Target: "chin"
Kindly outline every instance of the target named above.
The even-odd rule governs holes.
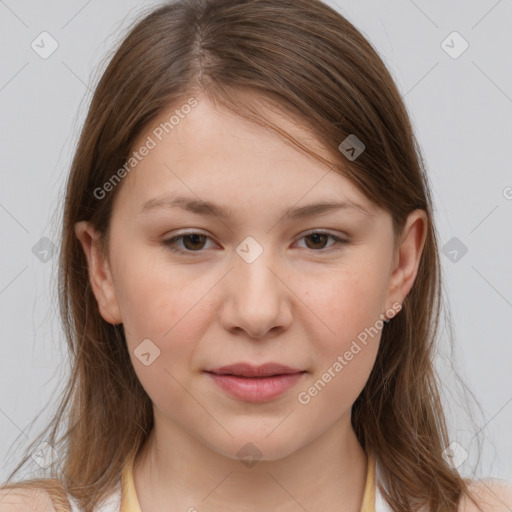
[[[235,435],[229,439],[228,444],[209,444],[210,448],[226,458],[237,460],[249,467],[251,467],[260,461],[271,461],[283,459],[300,449],[301,445],[297,443],[296,436],[291,443],[292,436],[283,431],[280,435],[275,431],[270,435],[261,433],[262,429],[255,429],[254,434],[247,432],[243,435]]]

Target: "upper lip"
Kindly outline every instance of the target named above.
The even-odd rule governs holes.
[[[222,375],[231,375],[247,377],[265,377],[269,376],[300,373],[304,371],[299,369],[292,368],[278,363],[272,362],[267,363],[257,366],[252,365],[248,363],[241,362],[208,370],[206,372]]]

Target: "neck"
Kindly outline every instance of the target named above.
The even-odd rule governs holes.
[[[293,512],[301,508],[309,512],[330,511],[359,512],[362,503],[367,472],[367,458],[357,439],[347,416],[342,418],[328,431],[295,452],[273,460],[256,460],[251,464],[222,454],[186,433],[176,425],[168,422],[155,422],[155,427],[143,448],[134,460],[133,471],[134,485],[141,509],[145,512],[170,511],[219,511],[228,512],[272,510],[283,512]]]

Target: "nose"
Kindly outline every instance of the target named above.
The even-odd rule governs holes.
[[[249,263],[237,255],[235,258],[234,267],[227,277],[225,294],[221,317],[222,326],[233,333],[244,331],[249,337],[258,339],[276,335],[289,327],[292,321],[292,299],[293,295],[290,274],[277,265],[274,259],[267,257],[268,251],[264,251],[257,259]]]

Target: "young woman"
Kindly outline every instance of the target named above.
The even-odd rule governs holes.
[[[44,438],[59,455],[50,467],[52,478],[8,483],[3,491],[0,512],[19,511],[22,504],[44,511],[261,511],[437,511],[507,510],[512,504],[510,490],[495,483],[465,481],[445,454],[449,443],[433,361],[441,303],[440,263],[428,181],[405,107],[387,68],[367,40],[341,15],[318,0],[178,0],[151,12],[132,29],[114,56],[96,89],[75,155],[67,186],[60,263],[61,310],[73,359],[73,372],[50,433]]]

